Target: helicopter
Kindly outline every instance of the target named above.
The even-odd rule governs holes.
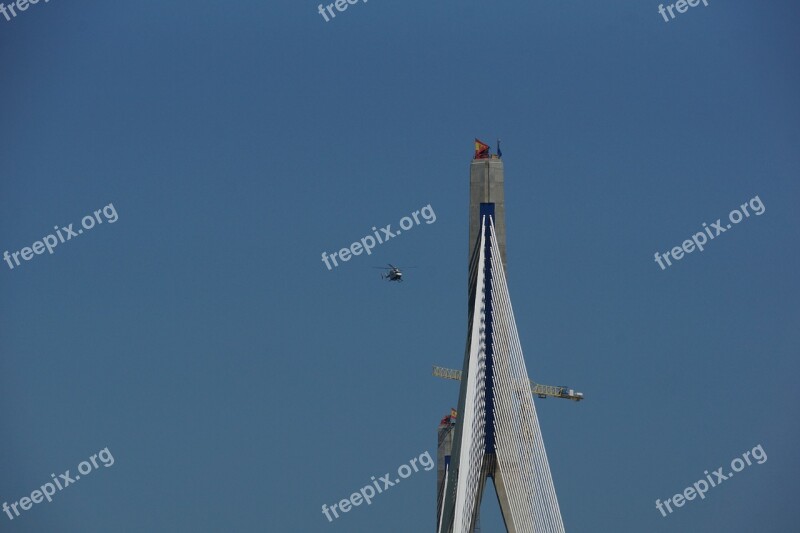
[[[403,280],[402,278],[403,274],[400,268],[395,266],[391,264],[386,264],[389,266],[383,267],[372,267],[387,270],[387,272],[381,274],[381,278],[390,281],[395,281],[402,282]],[[413,267],[406,267],[409,268],[415,268]]]

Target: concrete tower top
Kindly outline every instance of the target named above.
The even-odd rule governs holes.
[[[504,209],[504,168],[502,159],[494,156],[490,158],[473,159],[470,168],[470,197],[469,220],[469,238],[468,261],[472,255],[481,232],[480,209],[481,203],[494,203],[495,218],[494,223],[504,270],[507,269],[506,258],[506,239]]]

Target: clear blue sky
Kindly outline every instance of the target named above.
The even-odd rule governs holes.
[[[468,177],[472,138],[503,139],[510,289],[530,376],[541,383],[570,385],[586,393],[586,402],[536,401],[565,524],[569,532],[771,532],[796,530],[798,411],[800,167],[800,72],[796,1],[711,0],[665,24],[654,2],[437,2],[369,0],[325,23],[314,2],[102,2],[54,0],[33,5],[9,22],[0,16],[0,178],[0,251],[14,252],[112,202],[119,216],[12,269],[0,261],[0,410],[0,503],[15,501],[107,446],[116,460],[12,521],[0,513],[0,531],[126,531],[433,532],[436,474],[422,471],[330,524],[320,511],[425,451],[436,454],[436,424],[457,401],[458,385],[431,377],[431,364],[460,367],[466,331]],[[769,457],[663,519],[654,506],[760,443]],[[664,271],[654,262],[653,252],[665,252],[758,194],[766,208]],[[438,217],[330,271],[319,259],[429,203]],[[374,267],[390,262],[410,266],[404,284],[383,283]],[[497,504],[488,497],[483,508],[483,533],[501,532]]]

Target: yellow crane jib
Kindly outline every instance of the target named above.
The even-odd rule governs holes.
[[[584,394],[580,392],[576,392],[566,386],[555,386],[538,384],[529,380],[532,393],[541,398],[553,397],[567,399],[575,401],[580,401],[584,399]],[[461,370],[450,369],[433,365],[433,376],[441,378],[460,381],[462,374]]]

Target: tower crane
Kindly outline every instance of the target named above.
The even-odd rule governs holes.
[[[549,397],[559,398],[572,400],[577,402],[584,399],[583,393],[574,391],[566,386],[557,386],[538,384],[529,379],[532,393],[543,399]],[[433,365],[433,376],[448,379],[460,381],[462,376],[462,370],[450,369]]]

